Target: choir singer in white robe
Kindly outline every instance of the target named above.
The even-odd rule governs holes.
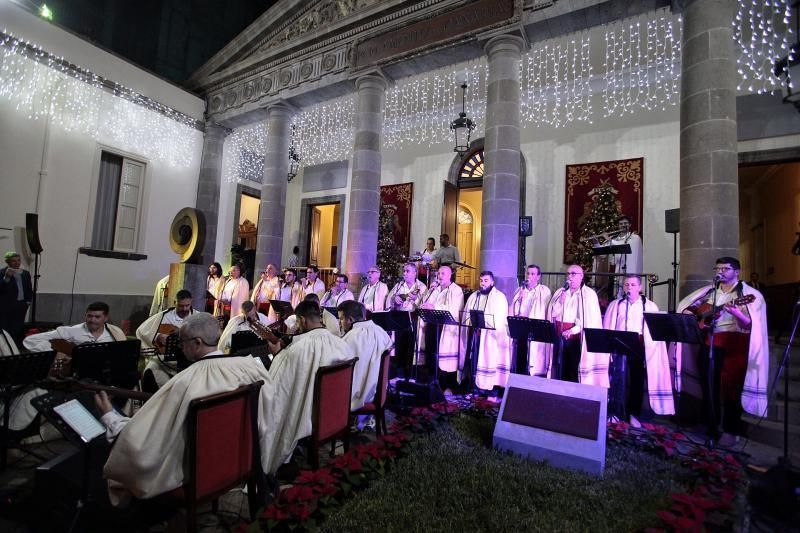
[[[376,266],[371,266],[367,272],[367,284],[361,290],[358,298],[358,302],[362,303],[368,312],[378,312],[387,309],[386,300],[389,291],[387,285],[380,280],[381,270]]]
[[[241,308],[241,304],[248,299],[250,290],[248,281],[241,276],[241,266],[234,264],[230,270],[230,274],[220,285],[220,290],[215,309],[215,316],[224,317],[225,324],[237,310]]]
[[[511,364],[511,341],[508,335],[508,326],[507,322],[508,302],[504,294],[494,286],[494,277],[492,271],[481,271],[479,281],[479,290],[472,293],[464,307],[464,325],[471,326],[470,311],[484,311],[485,325],[494,327],[494,329],[481,329],[479,334],[480,338],[477,351],[473,345],[472,350],[473,358],[477,352],[477,366],[473,365],[476,369],[474,377],[476,387],[485,391],[490,391],[495,387],[505,387],[507,382]]]
[[[541,268],[537,265],[533,264],[526,267],[526,280],[515,292],[508,312],[509,316],[524,317],[534,319],[545,319],[548,303],[551,298],[551,291],[548,287],[540,283],[541,275]],[[548,343],[528,342],[527,350],[530,376],[547,377],[547,351]]]
[[[644,313],[659,313],[658,305],[640,294],[641,283],[638,275],[627,275],[623,280],[624,297],[611,301],[604,317],[604,328],[610,330],[626,331],[639,333],[644,350],[645,358],[644,363],[629,359],[627,367],[629,380],[628,393],[626,400],[626,410],[631,418],[631,423],[638,427],[637,417],[641,414],[645,373],[650,406],[655,413],[661,415],[675,414],[669,361],[665,342],[653,341],[644,318]]]
[[[460,326],[456,325],[443,326],[438,341],[438,370],[434,367],[436,344],[430,347],[426,346],[426,330],[429,326],[420,319],[418,331],[418,360],[420,354],[425,354],[425,363],[431,375],[431,379],[435,378],[435,374],[439,370],[446,373],[454,374],[463,368],[464,358],[460,348]],[[424,296],[420,308],[448,311],[457,322],[464,303],[464,294],[462,288],[452,281],[452,268],[446,264],[437,269],[437,284],[432,284],[428,291]],[[456,385],[452,382],[444,385]]]
[[[183,289],[176,294],[176,306],[157,313],[149,318],[136,329],[136,337],[142,342],[142,347],[152,349],[158,345],[165,346],[170,333],[162,333],[158,330],[174,328],[176,333],[186,318],[195,312],[192,306],[193,300],[191,293],[187,290]],[[162,386],[173,376],[177,373],[177,363],[173,361],[165,362],[160,359],[158,355],[146,357],[147,361],[144,373],[150,372],[158,387]],[[162,328],[162,326],[172,326],[172,328]]]
[[[343,338],[358,359],[354,368],[351,402],[351,410],[359,409],[374,399],[378,384],[378,374],[380,369],[381,355],[392,347],[392,341],[387,332],[372,321],[366,319],[366,310],[363,304],[353,301],[347,301],[339,305],[337,309],[341,328],[344,333]]]

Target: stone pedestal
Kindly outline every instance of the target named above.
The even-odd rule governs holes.
[[[360,287],[360,279],[370,266],[376,264],[379,222],[381,162],[381,142],[383,119],[383,111],[387,81],[376,73],[359,77],[356,82],[357,92],[356,130],[354,144],[351,186],[348,209],[349,214],[345,262],[345,271],[349,278],[351,287],[356,288]]]
[[[205,301],[207,289],[206,285],[208,272],[207,266],[201,264],[171,263],[167,293],[167,307],[173,307],[175,304],[176,295],[179,290],[186,289],[192,294],[193,300],[192,304],[194,309],[202,311],[205,307]]]
[[[291,130],[292,107],[283,103],[268,106],[269,133],[267,139],[264,174],[262,186],[254,271],[259,273],[269,262],[281,268],[286,198],[288,166],[288,158]]]
[[[517,269],[519,249],[518,226],[520,211],[520,99],[519,64],[524,43],[522,38],[512,35],[500,35],[489,40],[484,47],[488,56],[489,71],[484,153],[486,170],[483,182],[480,270],[489,270],[494,273],[496,286],[510,299],[517,284]]]
[[[216,260],[215,256],[222,171],[222,163],[224,139],[228,132],[225,128],[215,124],[206,124],[204,142],[199,175],[196,203],[196,209],[202,213],[205,223],[205,235],[200,262],[207,265]]]
[[[736,104],[736,60],[731,33],[737,3],[724,0],[687,0],[683,14],[680,119],[680,252],[681,276],[679,288],[680,297],[712,281],[714,260],[722,256],[738,257],[739,224]]]

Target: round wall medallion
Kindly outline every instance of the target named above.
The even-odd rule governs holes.
[[[248,100],[254,96],[255,92],[255,88],[254,83],[250,82],[244,86],[244,98]]]
[[[225,96],[225,104],[229,107],[235,104],[237,99],[237,95],[235,91],[231,90],[231,91],[227,92]]]
[[[306,79],[311,75],[313,71],[313,67],[310,63],[306,63],[301,66],[300,72],[302,79]]]
[[[215,95],[211,100],[211,106],[210,106],[212,111],[218,111],[222,106],[223,102],[223,98],[219,95]]]
[[[323,68],[325,71],[329,71],[333,69],[336,65],[336,61],[335,56],[334,56],[330,54],[324,57],[322,63]]]
[[[267,93],[271,90],[273,82],[271,78],[267,77],[262,78],[262,93]]]
[[[287,86],[291,81],[291,73],[289,70],[285,70],[281,72],[280,77],[280,82],[281,86]]]

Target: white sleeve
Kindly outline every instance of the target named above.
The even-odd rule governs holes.
[[[106,438],[108,442],[113,442],[125,426],[130,422],[130,418],[122,415],[117,412],[112,410],[102,416],[100,420],[106,427]]]
[[[33,352],[37,352],[48,351],[52,349],[50,343],[50,341],[54,339],[63,338],[59,331],[62,328],[57,328],[57,329],[37,334],[31,335],[23,339],[23,346],[27,349]]]

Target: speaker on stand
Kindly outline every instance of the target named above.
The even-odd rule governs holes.
[[[673,233],[673,260],[672,264],[673,270],[672,282],[670,287],[669,300],[669,312],[675,312],[677,301],[678,268],[679,264],[677,260],[677,235],[680,231],[680,208],[677,209],[665,210],[665,233]]]
[[[30,322],[35,324],[36,320],[38,281],[40,276],[39,271],[39,257],[43,250],[39,237],[38,222],[38,214],[34,213],[26,213],[26,224],[25,228],[28,247],[34,256],[34,266],[32,280],[32,290],[31,317]]]

